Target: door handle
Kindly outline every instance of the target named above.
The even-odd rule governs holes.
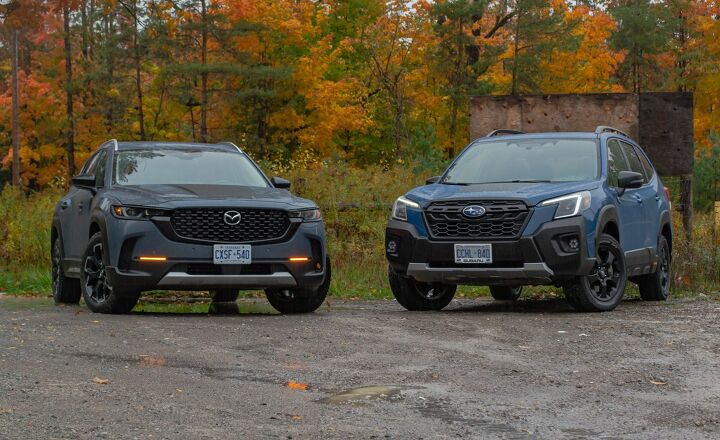
[[[637,195],[634,196],[637,202],[639,203],[643,203],[643,200],[641,196]]]
[[[81,200],[80,202],[78,202],[77,206],[79,211],[82,211],[84,206],[84,204]]]
[[[62,200],[60,204],[60,208],[63,210],[68,209],[66,208],[70,207],[70,201],[68,200]]]

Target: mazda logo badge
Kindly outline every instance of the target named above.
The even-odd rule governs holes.
[[[466,207],[462,210],[462,214],[466,217],[471,218],[477,218],[481,217],[486,214],[486,210],[483,206],[475,205],[471,205]]]
[[[226,213],[225,211],[223,218],[225,223],[232,226],[237,225],[241,222],[241,213],[240,213],[236,211],[227,211]]]

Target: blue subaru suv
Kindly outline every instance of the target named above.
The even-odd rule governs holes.
[[[579,311],[610,311],[622,301],[627,280],[637,283],[643,300],[666,300],[669,291],[672,232],[669,195],[645,153],[635,142],[619,130],[602,126],[594,132],[527,134],[510,130],[497,130],[467,146],[441,176],[428,179],[425,185],[411,190],[395,202],[386,231],[385,249],[389,265],[389,283],[396,298],[407,310],[440,310],[452,301],[457,285],[488,285],[494,299],[511,300],[519,298],[523,285],[561,285],[569,303]]]

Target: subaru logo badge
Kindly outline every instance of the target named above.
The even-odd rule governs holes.
[[[228,211],[226,212],[225,212],[223,217],[224,221],[227,225],[233,226],[239,224],[241,220],[241,213],[240,213],[236,211]]]
[[[471,218],[477,218],[481,217],[486,214],[486,210],[483,206],[475,205],[471,205],[466,207],[462,210],[462,214],[466,217]]]

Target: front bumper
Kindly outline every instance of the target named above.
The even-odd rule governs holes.
[[[413,224],[391,219],[386,230],[386,256],[392,269],[422,282],[439,282],[447,284],[492,285],[531,285],[552,284],[590,273],[594,264],[594,257],[589,257],[585,223],[583,216],[544,222],[530,233],[513,240],[488,240],[480,239],[434,240],[418,232]],[[455,264],[454,247],[455,243],[492,243],[493,260],[492,264]],[[576,250],[568,247],[570,238],[577,238],[579,245]]]
[[[326,256],[324,231],[322,222],[301,223],[294,229],[294,233],[283,242],[252,244],[252,265],[213,265],[213,244],[190,243],[171,240],[151,221],[114,219],[107,224],[105,234],[109,260],[107,270],[110,282],[123,290],[134,291],[144,291],[156,289],[181,290],[202,290],[226,288],[250,289],[279,288],[312,288],[321,285],[325,278]],[[140,261],[139,256],[150,257],[165,257],[166,261]],[[308,261],[291,262],[290,257],[309,257]]]

